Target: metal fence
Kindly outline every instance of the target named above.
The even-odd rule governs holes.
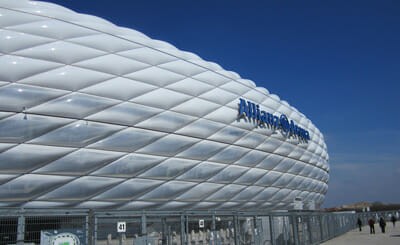
[[[132,212],[124,211],[60,210],[26,209],[0,209],[0,244],[57,244],[54,239],[61,239],[61,244],[78,245],[199,245],[211,244],[220,245],[234,244],[239,245],[284,245],[317,244],[340,235],[356,227],[358,217],[366,224],[369,219],[383,217],[388,221],[392,215],[399,215],[399,211],[373,212],[366,213],[344,212],[329,213],[315,212],[288,212],[282,211],[254,212],[194,211],[165,212],[155,211]]]

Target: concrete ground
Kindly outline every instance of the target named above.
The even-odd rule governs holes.
[[[375,234],[370,234],[369,226],[363,226],[361,232],[357,229],[350,231],[343,235],[336,238],[330,240],[324,243],[321,243],[321,245],[379,245],[383,244],[384,245],[400,245],[400,222],[396,222],[396,227],[393,228],[392,222],[387,222],[386,233],[382,233],[379,225],[375,224]]]

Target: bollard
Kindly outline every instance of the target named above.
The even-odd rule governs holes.
[[[107,245],[111,245],[112,243],[112,236],[113,235],[109,234],[107,236]]]
[[[126,245],[126,234],[124,233],[120,233],[119,240],[119,245]]]

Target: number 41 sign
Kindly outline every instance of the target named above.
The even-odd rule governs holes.
[[[117,232],[126,232],[126,222],[118,222],[117,225]]]

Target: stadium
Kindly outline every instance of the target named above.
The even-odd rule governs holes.
[[[80,208],[122,210],[282,210],[319,208],[327,192],[329,176],[329,158],[323,135],[307,117],[276,95],[231,71],[226,71],[217,64],[203,60],[193,53],[182,51],[163,41],[154,40],[135,30],[118,27],[98,17],[81,14],[51,3],[7,0],[0,2],[0,162],[0,206],[27,208]]]

